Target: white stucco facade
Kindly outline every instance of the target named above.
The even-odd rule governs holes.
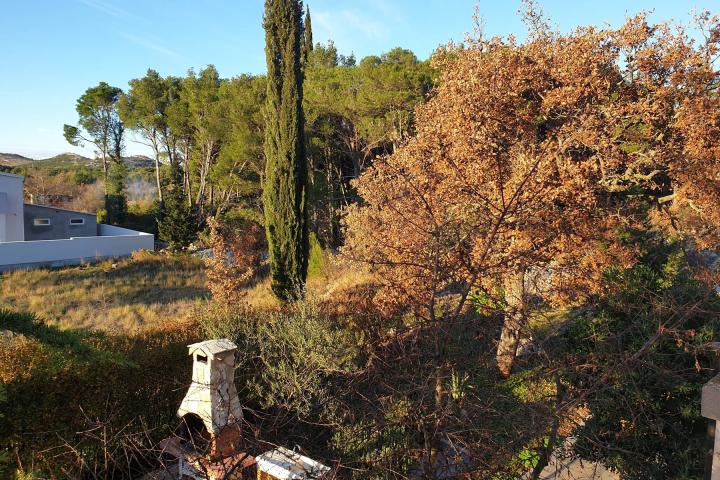
[[[0,242],[24,241],[23,198],[23,186],[24,180],[22,176],[4,173],[0,173]]]
[[[57,267],[87,263],[109,258],[126,257],[138,250],[154,250],[154,235],[109,225],[96,224],[94,215],[54,208],[24,204],[23,191],[24,180],[22,176],[4,173],[0,173],[0,272],[26,268],[43,267]],[[32,228],[28,229],[27,221],[35,229],[54,228],[54,235],[47,235],[50,239],[26,239],[26,231],[33,232]],[[42,215],[44,223],[34,223],[32,209],[46,211]],[[92,228],[66,228],[65,221],[71,225],[73,221]]]

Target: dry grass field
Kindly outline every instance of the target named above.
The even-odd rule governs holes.
[[[195,305],[209,296],[205,283],[205,276],[202,261],[190,256],[172,256],[143,253],[124,260],[53,270],[43,269],[13,272],[0,276],[0,308],[31,312],[48,322],[65,329],[89,328],[107,331],[128,332],[162,324],[170,320],[182,320],[190,315]]]
[[[143,252],[125,260],[58,269],[41,269],[8,273],[0,276],[0,308],[33,313],[45,321],[62,329],[93,329],[119,333],[129,333],[164,324],[171,321],[184,321],[192,318],[196,309],[201,308],[211,296],[207,287],[203,261],[189,255],[169,255]],[[368,281],[368,275],[340,262],[329,253],[325,253],[322,267],[307,280],[308,298],[322,303],[337,297]],[[261,312],[277,310],[281,307],[271,291],[269,275],[265,272],[245,287],[240,299],[250,309]]]

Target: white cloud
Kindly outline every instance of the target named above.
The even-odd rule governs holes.
[[[405,22],[405,16],[402,10],[388,0],[370,0],[371,5],[375,7],[376,10],[385,17],[385,20],[390,19],[396,22]]]
[[[111,16],[118,17],[125,17],[129,16],[128,12],[122,9],[104,1],[100,0],[77,0],[81,3],[89,7]]]
[[[127,33],[119,33],[122,37],[135,44],[154,52],[164,55],[173,57],[179,59],[184,59],[184,57],[178,53],[159,44],[153,42],[147,39],[134,35]]]
[[[375,17],[371,17],[356,10],[347,9],[336,11],[317,11],[313,12],[313,24],[315,27],[317,37],[330,39],[339,43],[344,39],[348,37],[352,37],[354,33],[358,33],[370,40],[382,40],[387,38],[389,34],[387,27],[381,20]]]

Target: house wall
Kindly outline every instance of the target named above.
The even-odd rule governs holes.
[[[67,239],[75,237],[92,237],[98,235],[98,229],[95,215],[46,206],[29,204],[24,204],[24,235],[26,241]],[[35,219],[46,219],[50,221],[50,225],[44,226],[35,226]],[[84,224],[72,224],[72,220],[79,220],[83,220]]]
[[[11,174],[0,173],[0,223],[0,242],[20,241],[24,241],[23,214],[23,177]]]
[[[93,262],[108,258],[125,257],[138,250],[154,250],[154,235],[102,224],[97,227],[100,236],[86,237],[76,237],[68,239],[54,240],[24,241],[0,243],[0,272],[26,268],[43,267],[58,267]]]

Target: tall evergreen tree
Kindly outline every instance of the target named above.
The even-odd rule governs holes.
[[[111,163],[123,162],[121,158],[124,136],[124,125],[119,116],[118,105],[122,93],[121,89],[111,86],[104,82],[100,82],[98,86],[89,88],[77,101],[76,108],[79,117],[78,126],[64,125],[64,136],[71,145],[80,146],[89,143],[95,146],[102,162],[106,209],[108,212],[115,209],[113,204],[118,200],[117,196],[122,194],[123,189],[116,186],[124,180],[120,178],[123,173],[121,168],[111,169]]]
[[[304,24],[304,32],[302,52],[303,54],[303,60],[304,64],[307,64],[309,59],[310,54],[313,50],[313,37],[311,20],[311,16],[309,6],[307,6]]]
[[[161,180],[161,157],[163,153],[172,155],[173,151],[164,148],[170,134],[167,122],[166,110],[170,104],[169,83],[159,75],[157,71],[148,68],[147,74],[143,78],[130,80],[128,93],[120,97],[119,106],[120,117],[127,127],[140,135],[138,142],[152,149],[154,155],[157,192],[159,202],[163,203],[163,190]],[[172,156],[167,157],[171,160]]]
[[[126,180],[128,172],[127,166],[122,162],[112,161],[109,167],[107,185],[106,184],[107,192],[105,206],[107,222],[111,224],[122,224],[126,219],[128,210],[127,199],[127,191]]]
[[[167,241],[171,250],[178,251],[186,249],[195,238],[198,228],[198,223],[192,206],[187,203],[183,189],[184,180],[182,169],[178,161],[174,159],[170,166],[170,180],[166,188],[165,200],[163,205],[162,218],[158,223],[160,239]]]
[[[304,287],[307,272],[308,254],[308,231],[306,201],[307,179],[307,166],[304,137],[303,82],[301,47],[303,37],[302,0],[265,0],[264,28],[266,32],[267,86],[265,143],[266,169],[263,190],[266,226],[270,255],[273,293],[279,298],[285,300],[294,300]]]
[[[122,156],[124,147],[124,136],[125,128],[118,116],[118,121],[114,122],[111,129],[111,149],[110,158],[111,160],[106,183],[106,203],[107,219],[110,224],[121,224],[125,221],[128,209],[127,200],[127,182],[128,170],[125,164]]]

